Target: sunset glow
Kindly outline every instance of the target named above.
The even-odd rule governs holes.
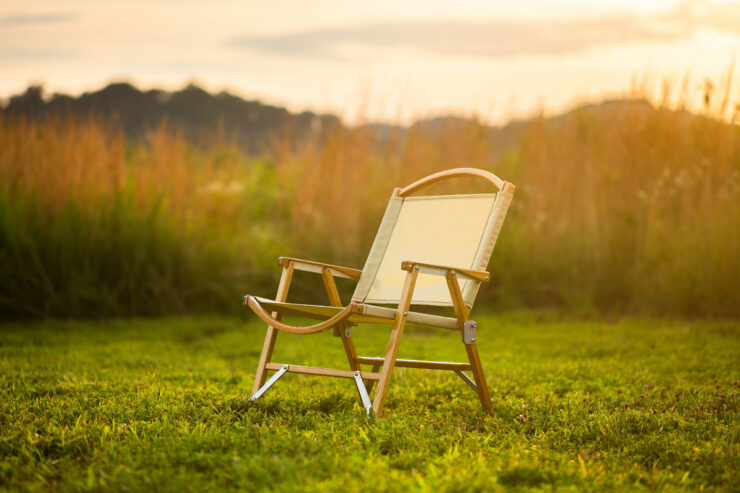
[[[244,97],[301,110],[337,113],[351,121],[364,120],[408,121],[418,117],[440,114],[475,114],[489,122],[501,122],[539,110],[554,112],[578,103],[626,94],[637,77],[653,88],[667,80],[678,86],[686,75],[690,75],[689,90],[699,92],[706,78],[717,81],[726,73],[740,51],[740,2],[670,1],[615,1],[519,2],[515,7],[496,2],[470,1],[462,2],[418,1],[358,3],[327,0],[316,2],[235,2],[109,1],[73,0],[64,3],[36,0],[4,2],[0,8],[0,98],[20,92],[29,84],[42,84],[48,92],[82,93],[112,81],[128,80],[144,88],[176,89],[192,81],[214,92],[224,89]],[[740,93],[740,83],[734,82],[734,94]]]

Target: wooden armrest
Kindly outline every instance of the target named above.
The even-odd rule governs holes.
[[[322,274],[325,269],[329,269],[333,276],[358,280],[362,274],[362,270],[339,266],[318,262],[288,257],[279,257],[278,264],[285,267],[292,262],[296,270],[311,272]]]
[[[470,269],[436,265],[421,262],[407,261],[403,261],[401,265],[402,270],[410,271],[415,268],[418,268],[419,272],[421,273],[445,276],[449,273],[455,274],[456,276],[461,278],[483,282],[488,282],[490,279],[490,273],[486,271],[478,271]]]

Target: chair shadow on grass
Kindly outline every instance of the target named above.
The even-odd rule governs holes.
[[[365,411],[353,400],[354,396],[348,393],[336,391],[317,397],[312,394],[308,394],[304,397],[266,396],[258,400],[253,401],[248,398],[236,398],[226,402],[224,412],[230,414],[232,421],[239,421],[246,420],[254,424],[266,424],[276,421],[287,422],[299,427],[301,422],[305,423],[307,428],[316,425],[312,422],[319,420],[324,420],[330,417],[335,418],[367,418]]]
[[[235,421],[248,419],[255,423],[266,423],[272,420],[285,420],[292,422],[298,417],[304,418],[313,417],[323,419],[328,417],[337,418],[355,418],[359,417],[372,419],[359,404],[356,393],[348,389],[325,392],[306,392],[298,397],[293,393],[268,394],[257,400],[253,401],[246,397],[232,399],[226,402],[224,412],[230,414]],[[405,415],[418,417],[419,412],[457,421],[468,430],[481,430],[490,428],[492,416],[482,411],[474,394],[468,392],[466,388],[460,388],[455,378],[438,385],[417,385],[413,390],[402,395],[390,395],[386,407],[391,414],[402,419]],[[511,410],[500,408],[506,404],[494,402],[495,416],[500,412],[504,415],[509,415]]]

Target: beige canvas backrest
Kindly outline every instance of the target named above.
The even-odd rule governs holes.
[[[430,176],[405,188],[394,190],[352,299],[353,302],[375,304],[398,304],[406,273],[401,268],[402,261],[410,261],[477,270],[486,270],[513,193],[514,186],[485,171],[469,168],[459,168]],[[410,196],[415,191],[439,180],[459,176],[471,176],[487,180],[500,189],[495,193],[454,195]],[[412,300],[413,304],[441,306],[452,306],[445,277],[421,273],[417,280]],[[464,301],[468,308],[472,307],[480,285],[479,281],[465,280],[460,283]]]

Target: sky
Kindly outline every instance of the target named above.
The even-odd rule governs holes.
[[[301,111],[332,112],[351,122],[368,121],[402,122],[439,115],[476,116],[493,124],[539,112],[555,113],[576,105],[626,95],[637,85],[657,90],[665,80],[677,88],[688,74],[688,91],[698,99],[707,78],[718,85],[740,54],[740,1],[666,0],[570,0],[554,1],[408,0],[364,2],[329,0],[294,1],[166,0],[0,0],[0,99],[24,91],[29,84],[43,85],[47,93],[62,92],[75,95],[98,89],[112,81],[129,81],[142,88],[179,89],[192,82],[214,92],[226,90],[240,96]],[[740,102],[740,69],[736,69],[731,91]]]

